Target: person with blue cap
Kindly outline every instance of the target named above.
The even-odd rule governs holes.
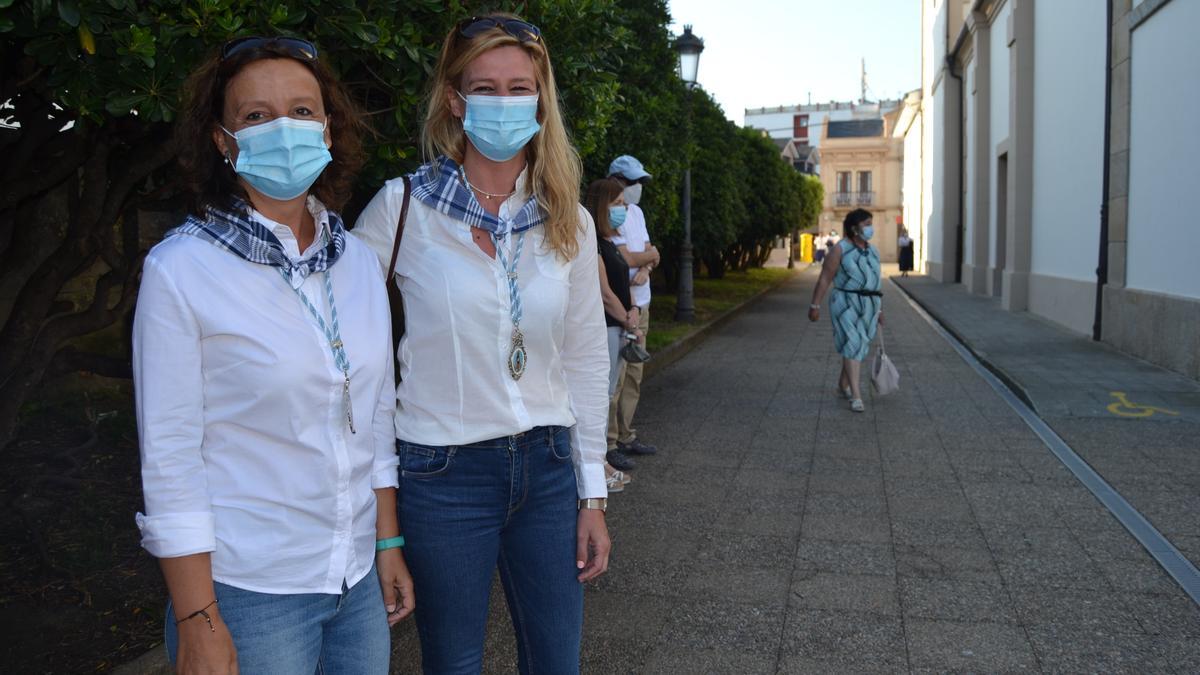
[[[650,273],[660,262],[659,252],[650,242],[644,213],[638,205],[644,184],[652,178],[638,159],[630,155],[621,155],[610,164],[608,174],[622,183],[624,200],[627,206],[626,216],[612,241],[629,264],[631,289],[633,304],[640,309],[640,330],[643,335],[649,334],[649,307],[651,300]],[[643,363],[627,363],[610,408],[608,431],[608,447],[607,460],[616,470],[627,471],[635,467],[630,455],[650,455],[657,452],[656,447],[641,442],[631,424],[639,401],[644,367]]]

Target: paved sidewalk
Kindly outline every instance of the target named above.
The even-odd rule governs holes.
[[[868,413],[855,414],[834,394],[838,368],[828,319],[812,325],[803,316],[817,271],[814,266],[716,331],[704,344],[645,383],[639,418],[640,436],[660,446],[659,456],[640,459],[634,482],[613,499],[609,519],[615,550],[610,573],[587,591],[583,673],[814,673],[972,671],[1191,673],[1200,671],[1200,611],[998,397],[890,286],[885,286],[889,352],[902,372],[902,391],[887,398],[867,400]],[[515,673],[515,654],[502,597],[493,600],[486,673]],[[410,622],[395,634],[393,673],[419,671],[415,633]]]
[[[1067,331],[1025,312],[1014,313],[1001,310],[998,299],[968,294],[961,285],[939,283],[921,275],[904,279],[894,277],[917,301],[991,367],[1022,390],[1038,412],[1064,440],[1175,545],[1194,565],[1200,566],[1200,382],[1153,365],[1085,337]]]

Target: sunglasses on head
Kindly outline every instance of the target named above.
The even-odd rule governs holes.
[[[493,28],[498,28],[523,43],[528,42],[538,42],[542,39],[540,29],[534,25],[518,19],[486,16],[484,17],[472,17],[461,22],[458,32],[463,38],[472,39]]]
[[[236,54],[253,50],[273,48],[283,52],[292,57],[304,61],[316,61],[318,54],[317,49],[313,43],[303,39],[287,37],[269,37],[250,36],[231,40],[225,43],[222,50],[222,60],[228,59]]]

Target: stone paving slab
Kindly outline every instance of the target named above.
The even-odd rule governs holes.
[[[852,414],[835,392],[838,364],[827,319],[813,325],[803,318],[815,276],[814,268],[764,298],[645,384],[637,423],[642,437],[660,446],[659,456],[639,458],[632,485],[612,499],[609,518],[615,549],[610,573],[587,588],[583,673],[830,673],[1031,672],[1192,673],[1200,671],[1200,612],[1148,555],[1072,477],[1006,405],[892,289],[886,287],[888,350],[900,369],[903,389],[887,399],[868,396],[866,414]],[[485,673],[512,673],[516,656],[501,593],[494,595]],[[1138,462],[1122,463],[1119,450],[1106,455],[1121,472],[1188,452],[1170,434],[1155,436],[1139,450]],[[397,631],[393,673],[418,672],[419,657],[411,622]],[[1167,470],[1128,484],[1149,491],[1176,480]]]
[[[925,276],[891,277],[950,332],[958,337],[992,369],[1017,388],[1061,438],[1195,565],[1200,566],[1200,417],[1200,383],[1061,328],[1026,312],[1004,312],[997,299],[969,294],[961,285],[939,283]],[[1125,408],[1123,402],[1155,408],[1159,410]]]

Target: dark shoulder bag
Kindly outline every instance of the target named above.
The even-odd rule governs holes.
[[[404,192],[401,211],[397,222],[392,253],[386,277],[386,284],[392,323],[392,338],[393,346],[392,355],[396,382],[401,381],[398,353],[399,343],[405,331],[405,320],[402,296],[394,277],[399,252],[409,205],[411,189],[409,176],[403,176]]]

